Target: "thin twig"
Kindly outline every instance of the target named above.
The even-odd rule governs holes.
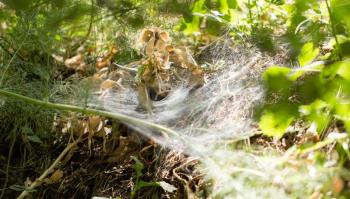
[[[57,158],[51,165],[48,169],[45,170],[40,177],[35,180],[32,184],[17,197],[17,199],[22,199],[26,197],[29,193],[28,190],[32,190],[41,185],[42,181],[50,174],[66,155],[69,151],[79,143],[82,139],[80,136],[79,138],[74,141],[74,142],[67,145],[66,147]]]
[[[138,66],[137,68],[133,68],[125,66],[115,63],[112,64],[122,69],[126,70],[130,72],[135,73],[138,71]]]

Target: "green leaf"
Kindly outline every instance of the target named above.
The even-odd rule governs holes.
[[[57,41],[61,41],[62,39],[60,35],[56,34],[54,37],[55,40]]]
[[[137,186],[138,190],[140,190],[142,188],[147,187],[151,187],[156,186],[156,187],[160,185],[156,182],[148,182],[141,180],[140,180],[136,186]]]
[[[305,66],[311,62],[317,57],[319,53],[319,49],[318,48],[314,48],[313,43],[309,42],[305,44],[304,45],[302,48],[298,58],[299,63],[301,66]]]
[[[32,129],[27,126],[23,126],[25,127],[22,127],[22,131],[28,135],[34,135],[34,133]]]
[[[350,81],[350,60],[346,60],[346,61],[337,62],[338,66],[338,69],[337,74],[347,80]]]
[[[259,124],[259,126],[263,133],[264,134],[268,136],[272,136],[278,138],[280,138],[286,131],[297,115],[297,113],[293,105],[286,104],[282,104],[277,107],[275,107],[272,109],[268,110],[264,113],[260,119]]]
[[[154,182],[148,182],[141,180],[140,180],[137,185],[137,189],[140,190],[142,188],[147,187],[151,187],[153,186],[158,187],[158,186],[162,188],[166,191],[168,192],[172,192],[178,189],[174,186],[164,181]]]
[[[350,7],[350,0],[332,0],[331,3],[332,10],[335,17],[338,21],[342,22],[347,26],[348,30],[349,33],[350,29],[350,11],[349,13]]]
[[[33,142],[42,144],[43,143],[41,139],[36,135],[31,135],[33,136],[28,136],[28,140]]]
[[[330,117],[328,111],[329,105],[325,102],[321,100],[317,100],[312,103],[308,105],[300,106],[300,112],[307,117],[308,120],[315,123],[317,127],[317,132],[321,134],[328,125],[330,121]]]
[[[141,176],[142,175],[142,171],[144,168],[144,166],[142,162],[136,157],[135,156],[131,156],[131,157],[135,162],[135,164],[133,166],[134,171],[135,169],[136,175],[137,178]]]
[[[263,79],[265,84],[270,91],[278,92],[282,92],[287,90],[291,86],[293,82],[288,76],[290,74],[291,70],[290,68],[277,66],[271,66],[273,67],[269,67],[263,74]]]
[[[200,30],[201,17],[195,14],[198,14],[196,13],[202,14],[206,12],[205,6],[205,0],[199,0],[194,3],[192,10],[193,15],[189,18],[189,20],[184,19],[182,22],[182,30],[186,35],[191,34]]]
[[[346,129],[349,134],[350,130],[350,106],[349,104],[345,104],[338,103],[335,107],[336,115],[335,113],[335,118],[343,121],[345,125]]]
[[[217,0],[218,8],[219,6],[219,11],[224,14],[229,14],[230,9],[235,9],[237,6],[237,1],[235,0]]]
[[[14,184],[16,185],[12,185],[8,188],[13,190],[16,191],[21,192],[25,190],[30,193],[33,192],[37,191],[34,189],[28,189],[27,187],[20,185],[18,185]]]

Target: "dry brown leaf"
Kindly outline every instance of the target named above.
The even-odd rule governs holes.
[[[317,192],[313,192],[311,196],[308,198],[313,199],[319,199],[323,196],[322,195],[321,193],[316,191]]]
[[[150,29],[143,29],[141,33],[139,42],[142,44],[149,42],[149,41],[153,36],[153,31]]]
[[[164,41],[164,42],[168,42],[170,38],[169,33],[164,31],[162,32],[160,32],[159,35],[160,39]]]
[[[102,121],[100,117],[101,116],[93,116],[89,117],[88,121],[89,129],[93,131],[99,131],[97,130],[99,126]]]
[[[64,172],[63,174],[63,171],[58,169],[59,170],[57,170],[53,173],[49,179],[54,183],[56,183],[60,181],[63,176]]]
[[[130,73],[129,75],[128,72],[120,70],[114,70],[116,71],[111,71],[108,75],[108,79],[115,81],[118,81],[119,79],[123,79],[127,77],[127,78],[131,77]]]
[[[58,55],[54,54],[51,55],[56,62],[60,63],[64,63],[64,59],[63,56]]]
[[[108,60],[104,60],[101,58],[97,60],[96,64],[96,68],[100,69],[106,67],[110,65],[110,61]]]
[[[74,135],[78,137],[83,135],[87,133],[88,133],[88,126],[86,121],[82,120],[83,121],[75,121],[73,132]]]
[[[102,90],[106,90],[116,88],[121,88],[119,84],[117,84],[119,83],[113,80],[108,79],[104,81],[103,81],[100,86],[100,87]]]
[[[155,51],[162,52],[167,52],[166,47],[168,42],[170,38],[168,32],[160,30],[159,28],[146,28],[141,33],[139,41],[141,45],[141,48],[143,48],[143,51],[146,56],[151,56]]]
[[[117,48],[113,47],[103,56],[104,57],[98,59],[96,63],[96,67],[97,69],[101,69],[106,67],[110,65],[114,55],[117,53]]]
[[[69,68],[71,68],[76,70],[79,66],[84,65],[85,65],[84,60],[84,56],[80,53],[75,56],[65,60],[65,65]]]
[[[332,190],[335,195],[336,193],[336,195],[341,193],[344,187],[344,182],[340,176],[335,176],[334,178],[333,176],[332,183]]]
[[[28,177],[27,177],[24,183],[25,187],[30,187],[30,186],[32,183],[31,179]]]
[[[204,85],[204,71],[199,67],[189,51],[186,47],[175,47],[167,43],[170,39],[169,33],[158,28],[147,28],[142,31],[139,40],[142,45],[142,50],[146,56],[139,64],[143,67],[142,73],[140,76],[140,80],[138,83],[139,105],[151,113],[152,107],[152,102],[149,95],[148,90],[151,90],[155,92],[155,96],[165,96],[169,91],[169,82],[171,78],[170,63],[173,63],[177,66],[188,69],[188,72],[192,75],[190,81],[196,85]]]
[[[197,68],[193,70],[192,73],[193,75],[200,76],[204,74],[202,73],[204,73],[202,69],[198,68]]]
[[[153,36],[147,44],[146,43],[145,50],[145,55],[147,56],[151,56],[154,51],[156,40]]]

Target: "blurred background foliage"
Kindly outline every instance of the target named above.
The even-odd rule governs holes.
[[[266,104],[257,109],[257,116],[260,122],[260,127],[266,135],[280,137],[286,132],[288,127],[296,121],[303,120],[316,128],[316,132],[321,136],[328,131],[330,124],[340,120],[339,128],[343,131],[350,132],[350,88],[349,84],[350,70],[349,52],[350,46],[350,0],[327,0],[323,1],[311,0],[297,0],[293,1],[273,0],[217,0],[213,1],[205,0],[197,0],[192,6],[192,16],[183,19],[181,29],[188,34],[201,34],[205,33],[219,35],[226,31],[238,41],[250,41],[261,49],[272,53],[281,46],[287,48],[292,59],[291,66],[272,66],[263,73],[263,80],[266,90]]]

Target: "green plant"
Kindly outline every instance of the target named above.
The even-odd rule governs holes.
[[[143,176],[142,170],[144,169],[144,165],[143,164],[139,159],[134,156],[130,157],[135,161],[135,164],[133,166],[134,171],[135,171],[134,175],[135,181],[134,183],[135,185],[131,193],[131,198],[135,198],[137,192],[143,188],[148,187],[160,187],[164,190],[170,192],[172,192],[176,190],[176,188],[172,185],[168,183],[163,181],[155,182],[148,182],[141,180],[142,174]]]
[[[320,42],[328,42],[327,45],[333,50],[323,55],[319,55],[320,49],[314,45],[315,41],[311,41],[304,44],[300,51],[298,58],[299,68],[292,69],[287,67],[281,67],[277,66],[268,68],[263,76],[266,87],[268,97],[273,94],[278,96],[278,100],[274,103],[265,105],[263,113],[260,120],[260,126],[264,133],[278,137],[282,136],[288,127],[294,120],[303,119],[314,125],[318,133],[322,136],[333,121],[340,121],[344,126],[344,131],[350,132],[349,113],[349,105],[350,89],[349,85],[350,63],[345,49],[349,41],[348,34],[339,35],[334,28],[335,24],[339,26],[343,24],[342,30],[349,29],[347,22],[343,20],[348,18],[349,14],[344,12],[344,9],[349,7],[349,1],[342,2],[332,1],[330,5],[326,0],[326,4],[328,11],[329,19],[327,28],[330,39],[315,43],[320,46]],[[342,19],[336,17],[341,14],[344,15]],[[323,62],[313,62],[317,58]]]

